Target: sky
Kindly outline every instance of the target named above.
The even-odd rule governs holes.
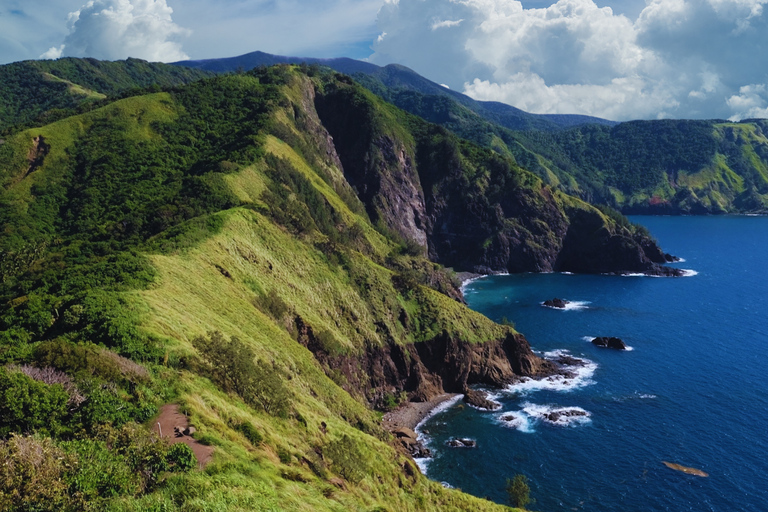
[[[0,0],[0,63],[31,59],[72,56],[114,60],[133,57],[162,62],[235,56],[258,50],[274,54],[313,57],[351,57],[382,65],[399,62],[432,80],[478,99],[504,102],[530,112],[585,114],[616,120],[670,118],[701,118],[738,119],[768,116],[768,0],[281,0]]]

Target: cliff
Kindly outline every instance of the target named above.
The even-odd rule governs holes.
[[[552,188],[502,155],[459,139],[446,130],[415,117],[380,106],[381,101],[352,83],[338,80],[325,86],[317,96],[318,113],[334,140],[345,174],[366,205],[371,218],[425,249],[431,260],[459,269],[480,272],[533,272],[564,271],[598,273],[644,272],[661,275],[676,275],[677,271],[660,265],[669,261],[650,237],[627,222],[620,222],[586,203]],[[403,125],[409,130],[403,135]]]
[[[35,129],[15,131],[0,147],[0,232],[0,388],[8,399],[0,416],[0,446],[14,475],[29,463],[20,447],[31,446],[46,455],[47,470],[31,483],[3,478],[1,499],[19,495],[43,511],[90,507],[141,510],[157,506],[176,511],[194,506],[329,510],[352,509],[499,510],[498,506],[424,479],[381,427],[374,407],[388,407],[403,399],[424,400],[446,391],[464,391],[472,384],[502,385],[524,375],[547,374],[554,368],[533,354],[523,336],[464,307],[450,272],[426,258],[431,224],[417,167],[415,139],[405,124],[380,147],[385,158],[367,174],[345,166],[342,140],[331,135],[314,107],[334,84],[349,85],[332,75],[308,75],[294,68],[278,67],[248,74],[220,77],[157,93],[133,96]],[[195,431],[191,440],[214,448],[205,471],[184,472],[179,456],[149,430],[165,404],[178,404]],[[373,117],[402,116],[390,106],[372,102]],[[377,133],[378,125],[358,124],[361,133]]]

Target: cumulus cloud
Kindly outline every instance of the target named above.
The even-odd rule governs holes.
[[[129,57],[168,62],[188,59],[180,43],[176,41],[179,37],[188,36],[191,32],[174,23],[172,19],[173,10],[167,5],[166,0],[90,0],[78,10],[69,14],[69,23],[70,31],[61,46],[49,48],[40,58],[57,58],[62,56],[91,57],[106,60],[124,59]]]
[[[374,42],[373,63],[399,62],[478,99],[500,101],[537,113],[580,113],[615,119],[670,117],[737,117],[762,112],[768,102],[768,89],[755,85],[768,82],[764,59],[768,44],[768,13],[763,9],[768,0],[647,0],[639,15],[630,18],[607,7],[598,7],[593,0],[559,0],[548,7],[527,9],[517,0],[388,0],[379,12],[378,29],[388,35]]]

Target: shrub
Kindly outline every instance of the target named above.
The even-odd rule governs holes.
[[[76,468],[67,478],[68,492],[73,496],[86,502],[128,494],[135,494],[143,488],[141,476],[127,463],[125,456],[114,450],[110,450],[104,441],[97,441],[84,439],[62,443],[65,450],[77,459]]]
[[[528,504],[533,502],[529,495],[530,493],[530,489],[528,483],[528,478],[522,474],[517,474],[511,479],[507,479],[505,488],[509,498],[510,503],[514,506],[520,508],[525,508]]]
[[[36,381],[21,372],[0,367],[0,437],[5,437],[14,432],[18,433],[37,431],[54,435],[61,433],[69,412],[67,407],[70,397],[61,384],[50,385]]]
[[[14,434],[7,441],[0,441],[0,458],[3,462],[0,466],[0,510],[21,510],[54,511],[62,510],[67,500],[67,485],[64,478],[75,465],[75,458],[54,445],[51,439],[32,436],[21,436]]]
[[[364,456],[357,441],[348,435],[344,436],[327,444],[323,451],[325,458],[330,459],[332,469],[349,481],[357,483],[363,479],[368,472],[368,468],[366,464]]]
[[[252,349],[236,337],[226,340],[220,332],[210,332],[208,338],[201,336],[192,340],[193,345],[197,348],[204,362],[202,370],[218,385],[225,391],[237,393],[248,405],[260,408],[272,416],[286,417],[288,413],[290,394],[283,382],[282,375],[275,364],[256,360]]]
[[[166,454],[166,460],[171,471],[185,472],[197,467],[197,459],[190,446],[184,443],[176,443],[169,448]]]
[[[235,428],[245,436],[252,445],[257,446],[263,441],[263,437],[259,431],[249,422],[245,422],[238,424]]]

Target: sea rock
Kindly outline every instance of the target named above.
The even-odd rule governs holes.
[[[452,438],[445,442],[447,446],[457,448],[474,448],[478,445],[475,440],[467,438]]]
[[[551,422],[556,423],[562,417],[566,417],[587,416],[587,412],[582,410],[574,409],[569,410],[560,410],[551,412],[546,415],[546,419]]]
[[[627,350],[627,345],[620,338],[614,337],[597,337],[592,340],[592,343],[598,346],[602,347],[615,349],[620,350]]]
[[[544,301],[543,305],[547,307],[565,309],[567,304],[571,303],[566,300],[558,298],[552,298],[554,299]]]
[[[482,391],[469,389],[464,393],[464,401],[468,404],[478,408],[489,410],[494,410],[499,408],[501,405],[488,399],[486,394]]]

